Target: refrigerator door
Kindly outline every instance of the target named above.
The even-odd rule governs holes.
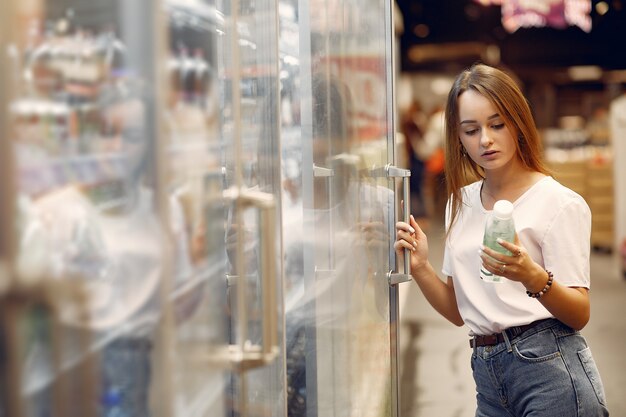
[[[172,314],[166,323],[164,343],[171,352],[169,367],[169,389],[173,394],[172,414],[180,416],[284,416],[284,362],[281,357],[282,308],[280,214],[280,168],[278,112],[279,77],[278,72],[276,4],[266,0],[232,2],[167,0],[165,4],[168,28],[166,86],[164,105],[166,139],[164,148],[165,184],[169,197],[171,243],[175,256],[167,305]]]
[[[281,14],[281,38],[288,49],[293,26],[284,21],[293,14],[299,38],[299,49],[288,50],[282,55],[285,68],[282,97],[284,103],[300,96],[299,105],[283,116],[282,148],[285,192],[283,200],[285,260],[287,391],[288,415],[293,416],[397,416],[396,351],[397,287],[390,285],[389,271],[396,269],[392,245],[395,214],[395,186],[385,167],[394,161],[392,61],[391,46],[391,3],[377,0],[355,1],[312,0],[307,2],[287,2]],[[291,70],[292,54],[297,54],[298,69]],[[294,126],[299,130],[299,140],[291,139]]]
[[[4,235],[14,233],[10,285],[3,303],[3,323],[9,344],[7,361],[12,370],[4,403],[7,415],[59,416],[120,414],[149,415],[154,336],[161,316],[161,289],[168,262],[164,249],[165,237],[157,189],[158,182],[156,155],[158,139],[155,88],[157,62],[155,17],[158,9],[151,1],[115,2],[44,0],[31,2],[5,2],[1,26],[10,28],[6,53],[8,57],[1,83],[10,91],[3,108],[8,109],[7,150],[12,159],[5,177],[10,187],[16,227],[2,230]]]

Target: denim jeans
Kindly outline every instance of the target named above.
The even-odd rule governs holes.
[[[152,347],[151,341],[147,338],[122,338],[114,341],[105,347],[102,353],[102,385],[101,411],[100,416],[105,417],[111,415],[127,417],[150,417],[148,402],[151,374],[150,358]]]
[[[492,346],[474,347],[471,363],[477,391],[477,406],[476,417],[499,417],[503,416],[522,417],[585,417],[608,416],[604,391],[601,380],[590,350],[582,335],[554,318],[542,322],[514,338],[509,338],[505,333],[504,342]]]

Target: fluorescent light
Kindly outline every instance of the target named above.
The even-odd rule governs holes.
[[[602,78],[603,72],[601,68],[597,66],[573,66],[569,67],[567,71],[570,78],[575,81],[590,80],[597,80]]]

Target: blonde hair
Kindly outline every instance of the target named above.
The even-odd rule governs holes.
[[[463,202],[462,187],[480,178],[485,178],[484,170],[469,157],[465,153],[460,140],[459,130],[460,126],[458,102],[459,96],[467,90],[472,90],[480,94],[489,100],[495,108],[509,130],[519,138],[516,142],[517,156],[524,166],[530,170],[550,174],[542,160],[542,146],[539,134],[527,100],[514,80],[507,74],[501,70],[482,64],[476,64],[457,76],[449,93],[445,111],[445,174],[448,194],[450,198],[450,220],[447,235],[457,219]]]

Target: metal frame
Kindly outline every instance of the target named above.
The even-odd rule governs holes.
[[[390,0],[383,0],[385,7],[385,44],[387,51],[387,102],[388,161],[396,162],[395,147],[396,142],[395,137],[396,126],[395,119],[395,31],[393,8],[395,3]],[[392,409],[391,417],[399,417],[401,402],[399,384],[399,364],[400,358],[399,343],[399,289],[397,285],[391,285],[389,297],[390,319],[390,328],[391,384],[390,401]],[[406,176],[404,183],[404,198],[405,204],[411,200],[408,194],[409,185]],[[391,266],[396,264],[395,253],[392,246],[389,249]],[[410,213],[408,204],[404,214],[406,221]],[[411,270],[407,268],[407,258],[405,250],[405,274]],[[389,184],[395,192],[395,181],[390,180]],[[395,225],[391,224],[389,230],[393,231]],[[396,235],[392,231],[391,236]]]

